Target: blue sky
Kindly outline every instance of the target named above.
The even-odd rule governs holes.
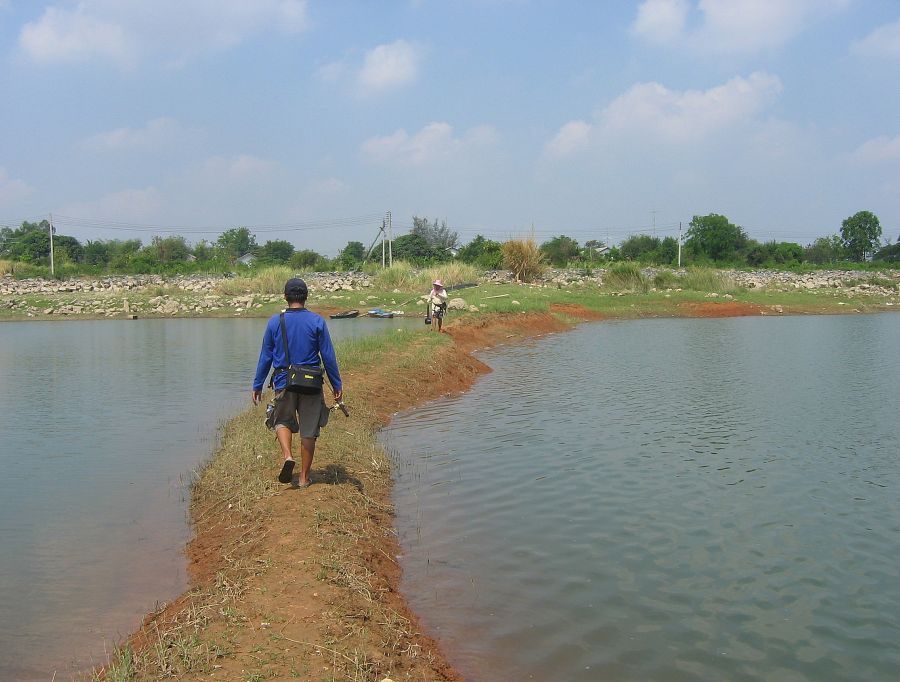
[[[465,243],[479,233],[499,240],[534,233],[540,242],[559,234],[616,243],[633,233],[677,234],[678,223],[709,212],[723,213],[757,239],[808,242],[838,232],[843,219],[862,209],[875,212],[891,242],[900,234],[900,2],[896,0],[648,0],[644,2],[556,2],[533,0],[354,2],[303,0],[94,0],[47,2],[0,0],[0,89],[4,96],[0,125],[0,225],[53,216],[60,232],[83,239],[143,238],[173,230],[195,242],[236,226],[249,225],[259,240],[282,239],[332,256],[350,240],[373,241],[385,211],[392,211],[396,236],[408,230],[413,214],[447,220]]]

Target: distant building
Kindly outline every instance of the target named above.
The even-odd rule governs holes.
[[[243,265],[248,266],[252,265],[256,257],[251,253],[247,253],[238,258],[236,262]]]
[[[192,254],[188,254],[185,259],[187,262],[191,262],[192,263],[197,261],[197,257]]]

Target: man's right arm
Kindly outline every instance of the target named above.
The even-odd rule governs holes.
[[[258,395],[262,389],[271,367],[273,355],[274,343],[274,336],[271,321],[267,326],[264,335],[261,348],[256,372],[253,384],[253,391],[254,395]]]

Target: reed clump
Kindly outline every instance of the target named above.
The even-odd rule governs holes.
[[[443,283],[445,287],[451,287],[457,285],[478,282],[480,275],[480,271],[474,266],[470,264],[457,261],[452,261],[447,263],[435,266],[426,270],[421,273],[420,284],[429,287],[435,280],[440,279]]]
[[[285,282],[294,275],[293,269],[285,266],[270,266],[262,269],[252,275],[223,280],[217,287],[218,293],[225,295],[237,295],[250,293],[273,294],[282,294]]]
[[[650,282],[646,275],[642,272],[639,264],[630,261],[616,262],[609,268],[603,277],[603,286],[608,289],[618,291],[640,292],[645,293],[650,290]]]
[[[664,289],[681,288],[681,282],[677,274],[670,270],[660,270],[653,276],[653,286],[658,289]]]
[[[533,238],[512,239],[501,244],[501,250],[504,268],[513,272],[516,280],[522,282],[531,282],[540,277],[546,269],[544,255]]]
[[[414,266],[410,263],[400,260],[396,260],[389,266],[378,270],[373,273],[373,279],[375,287],[385,290],[391,290],[395,289],[406,290],[411,290],[418,286],[417,278],[415,274]]]
[[[692,291],[705,292],[730,293],[738,289],[737,285],[733,278],[720,271],[711,268],[699,267],[697,268],[689,268],[685,274],[680,277],[681,288]]]

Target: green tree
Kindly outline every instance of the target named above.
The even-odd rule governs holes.
[[[269,240],[259,250],[258,254],[261,259],[270,263],[281,264],[289,264],[295,250],[293,244],[285,240]]]
[[[630,237],[620,244],[620,250],[622,257],[626,259],[647,262],[653,262],[655,254],[661,245],[661,241],[658,237],[646,235],[635,235]]]
[[[874,256],[872,260],[877,261],[891,263],[896,263],[900,262],[900,238],[898,241],[893,244],[882,247]]]
[[[81,243],[76,238],[65,235],[54,236],[54,258],[58,258],[60,263],[67,260],[78,263],[83,261],[84,252]]]
[[[503,257],[500,243],[486,238],[481,235],[477,235],[474,239],[459,250],[457,257],[461,261],[489,269],[500,269]]]
[[[558,267],[562,267],[579,257],[581,252],[578,243],[574,238],[561,235],[541,244],[540,249],[551,264]]]
[[[110,258],[110,251],[109,244],[101,240],[95,241],[88,240],[84,246],[84,262],[89,265],[108,265]]]
[[[195,244],[193,250],[193,254],[198,261],[209,261],[214,259],[216,254],[214,246],[204,239]]]
[[[305,249],[305,250],[296,251],[291,258],[291,266],[298,269],[302,269],[311,268],[316,265],[319,261],[323,260],[323,256],[312,250]]]
[[[168,237],[153,236],[147,255],[161,263],[184,262],[191,251],[184,237],[179,235],[175,235]]]
[[[734,259],[738,251],[746,245],[747,238],[741,227],[731,223],[725,216],[717,214],[709,214],[705,216],[694,216],[686,233],[687,238],[686,245],[689,251],[699,256],[705,257],[715,261],[730,261]]]
[[[419,265],[429,261],[435,259],[436,253],[434,249],[420,234],[412,233],[402,236],[394,240],[393,245],[393,257],[398,260],[404,260]]]
[[[877,249],[882,232],[879,220],[871,211],[860,211],[843,221],[841,231],[842,241],[848,255],[852,260],[863,261],[867,254],[873,253]]]
[[[5,227],[2,232],[2,245],[0,251],[7,258],[33,263],[42,262],[50,256],[50,238],[49,234],[50,224],[46,219],[39,223],[23,222],[20,228],[13,230]]]
[[[353,269],[359,267],[365,257],[365,247],[360,241],[350,241],[339,254],[338,259],[344,269]]]
[[[436,219],[430,224],[427,218],[421,218],[417,216],[413,216],[413,227],[411,230],[411,234],[417,235],[423,238],[427,244],[432,247],[435,253],[442,252],[447,252],[457,246],[459,238],[456,232],[451,230],[447,225],[446,220],[442,220],[440,225]]]
[[[829,237],[821,237],[817,239],[804,250],[804,259],[809,262],[816,264],[830,264],[846,259],[846,253],[843,242],[838,235],[833,235]]]
[[[258,249],[255,237],[248,228],[244,227],[228,229],[220,235],[217,240],[217,244],[229,261],[233,262],[238,258],[248,253],[256,253]]]

